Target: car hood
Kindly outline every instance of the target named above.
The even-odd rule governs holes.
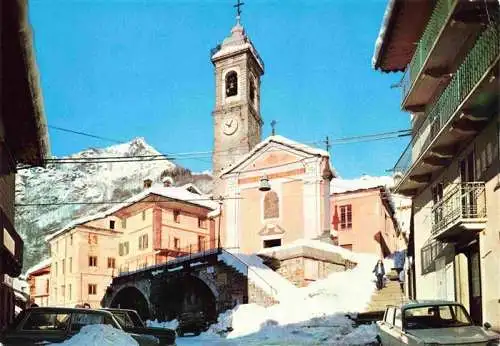
[[[474,342],[486,342],[496,337],[493,333],[487,332],[482,328],[478,326],[469,326],[467,327],[441,328],[437,329],[423,329],[406,331],[407,333],[417,337],[427,343],[454,344],[466,344]]]

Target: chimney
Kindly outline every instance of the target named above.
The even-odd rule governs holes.
[[[171,187],[173,184],[173,179],[170,177],[168,176],[163,179],[163,186],[166,187]]]
[[[145,179],[143,182],[143,185],[144,189],[151,188],[152,184],[152,180],[148,178],[149,179]]]

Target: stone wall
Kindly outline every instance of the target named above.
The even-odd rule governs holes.
[[[330,273],[344,271],[349,268],[347,268],[346,264],[328,262],[321,260],[304,257],[298,257],[282,260],[280,268],[276,271],[298,287],[303,287],[314,281],[326,278]]]

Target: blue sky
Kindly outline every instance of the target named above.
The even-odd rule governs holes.
[[[143,137],[163,154],[212,150],[213,133],[211,112],[214,104],[213,67],[209,58],[209,50],[226,37],[235,22],[234,1],[100,0],[30,0],[30,18],[33,27],[38,64],[40,69],[45,109],[49,124],[121,140]],[[323,140],[327,135],[333,138],[361,135],[409,128],[409,116],[400,111],[400,89],[389,87],[401,79],[401,74],[385,74],[371,69],[371,58],[386,4],[383,0],[346,1],[246,0],[243,8],[242,23],[266,64],[266,72],[263,77],[261,98],[265,137],[270,134],[270,121],[277,120],[277,133],[295,140],[307,142]],[[407,138],[364,143],[334,145],[331,150],[333,164],[344,178],[351,178],[363,174],[378,175],[387,174],[386,169],[391,169],[408,142]],[[50,130],[51,152],[57,156],[67,155],[90,147],[104,147],[113,143]],[[195,171],[210,169],[210,158],[177,161],[182,165]]]

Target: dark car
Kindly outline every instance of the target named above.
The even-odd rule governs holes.
[[[118,321],[123,329],[127,332],[140,334],[143,335],[151,335],[159,339],[159,344],[162,346],[168,346],[175,345],[175,331],[170,329],[163,328],[159,328],[147,327],[146,325],[135,310],[106,308],[102,310],[111,312]]]
[[[193,334],[198,335],[203,331],[207,330],[208,326],[208,322],[205,317],[205,313],[201,312],[185,312],[180,315],[178,319],[179,324],[176,331],[179,336],[183,336],[186,333],[195,333]]]
[[[0,343],[6,346],[25,346],[46,343],[59,343],[69,339],[80,331],[82,327],[95,324],[104,324],[109,325],[119,330],[123,330],[116,318],[110,312],[98,310],[70,308],[42,307],[37,307],[24,310],[18,315],[12,324],[0,333]],[[141,335],[137,333],[126,332],[142,346],[152,346],[159,345],[159,341],[156,337],[148,335]]]

